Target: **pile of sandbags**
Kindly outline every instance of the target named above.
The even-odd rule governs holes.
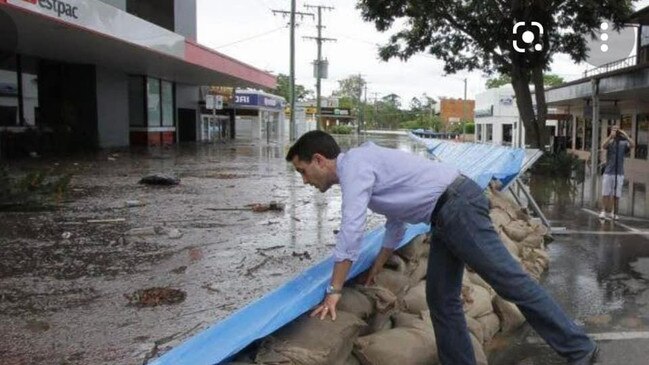
[[[428,235],[420,235],[395,253],[375,279],[375,285],[365,286],[352,283],[345,287],[337,308],[338,320],[310,318],[307,313],[275,333],[262,340],[256,348],[239,357],[236,364],[293,365],[319,365],[331,364],[354,365],[398,365],[438,364],[436,341],[426,300],[426,273],[429,250]],[[525,319],[516,306],[500,298],[491,287],[476,273],[467,268],[464,273],[461,295],[466,320],[478,364],[487,365],[487,357],[483,348],[497,333],[513,331],[524,323]],[[543,242],[548,230],[532,222],[528,215],[498,191],[489,189],[492,221],[509,252],[537,280],[548,265],[548,256]]]

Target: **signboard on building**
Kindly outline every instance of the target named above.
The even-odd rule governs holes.
[[[324,107],[322,108],[321,109],[321,114],[324,115],[345,116],[351,116],[351,110],[346,108],[338,108]]]
[[[51,18],[83,28],[89,31],[104,34],[131,43],[184,59],[185,55],[185,39],[180,35],[137,17],[115,7],[96,0],[5,0],[9,4]]]
[[[248,107],[261,107],[271,109],[276,109],[280,110],[284,108],[284,101],[280,98],[256,93],[252,92],[237,92],[236,94],[235,101],[237,106]]]

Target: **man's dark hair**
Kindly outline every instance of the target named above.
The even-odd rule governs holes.
[[[334,159],[340,154],[340,148],[332,136],[327,133],[322,131],[314,130],[303,134],[290,148],[286,156],[286,161],[292,161],[295,156],[298,156],[298,159],[305,162],[310,162],[314,154],[318,153],[329,159]]]

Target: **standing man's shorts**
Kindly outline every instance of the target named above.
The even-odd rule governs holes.
[[[602,196],[611,196],[615,195],[618,198],[620,198],[622,194],[622,188],[624,180],[624,176],[622,175],[604,174],[602,180]],[[617,177],[617,186],[616,183],[616,175]]]

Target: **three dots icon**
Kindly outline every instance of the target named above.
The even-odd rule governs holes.
[[[608,30],[609,26],[607,22],[603,22],[600,24],[600,28],[602,31],[601,35],[600,33],[600,38],[603,42],[607,41],[609,37],[607,33],[604,31]],[[600,48],[602,52],[607,52],[609,48],[607,44],[603,43],[605,44],[601,44]]]

